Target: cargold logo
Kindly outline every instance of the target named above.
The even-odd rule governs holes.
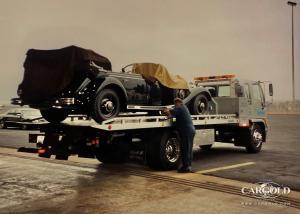
[[[291,191],[292,190],[288,187],[280,185],[272,181],[269,181],[265,182],[259,182],[254,185],[256,186],[250,187],[243,187],[241,190],[242,194],[254,196],[255,198],[264,199],[272,199],[276,198],[280,196],[289,194]]]

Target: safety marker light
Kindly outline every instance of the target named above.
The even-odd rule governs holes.
[[[239,123],[239,126],[242,127],[249,127],[249,122],[243,122]]]
[[[46,153],[46,149],[38,149],[38,154],[45,154]]]
[[[99,139],[97,137],[95,140],[94,138],[91,142],[92,145],[98,145],[99,143]]]

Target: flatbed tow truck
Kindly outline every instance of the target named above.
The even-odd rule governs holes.
[[[122,162],[128,159],[137,159],[143,161],[152,168],[158,168],[166,170],[177,168],[180,162],[180,137],[174,126],[174,119],[169,119],[165,116],[161,116],[135,115],[131,114],[127,116],[118,117],[104,121],[100,124],[90,120],[81,120],[58,123],[59,124],[46,124],[40,127],[40,134],[29,134],[29,143],[37,143],[38,153],[39,157],[50,158],[52,154],[58,159],[62,159],[67,160],[70,155],[77,155],[81,157],[97,158],[101,162],[105,163],[118,162]],[[240,81],[231,76],[226,76],[200,77],[195,78],[194,87],[207,87],[211,92],[217,104],[217,112],[222,112],[214,115],[192,115],[193,122],[196,129],[196,133],[194,141],[194,146],[206,150],[210,149],[214,142],[232,143],[236,146],[244,146],[249,153],[258,153],[266,139],[268,127],[267,127],[265,107],[268,105],[265,100],[264,89],[262,82],[246,81]],[[273,93],[272,85],[269,83],[269,93],[271,97]]]

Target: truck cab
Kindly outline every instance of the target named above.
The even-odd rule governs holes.
[[[272,83],[268,82],[254,81],[242,80],[235,78],[235,75],[223,75],[221,76],[199,77],[194,77],[194,85],[197,87],[203,87],[209,90],[213,98],[217,104],[217,110],[218,114],[236,114],[241,117],[243,116],[247,117],[256,118],[266,118],[266,107],[272,103],[273,89]],[[266,93],[266,89],[268,89],[268,93]]]

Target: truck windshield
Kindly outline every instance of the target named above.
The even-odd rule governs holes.
[[[230,96],[230,86],[228,85],[221,85],[223,86],[219,86],[218,89],[218,96],[221,97],[226,97]]]
[[[263,104],[264,102],[264,97],[261,86],[260,85],[256,83],[257,84],[253,84],[252,86],[253,94],[253,99],[260,100]]]

